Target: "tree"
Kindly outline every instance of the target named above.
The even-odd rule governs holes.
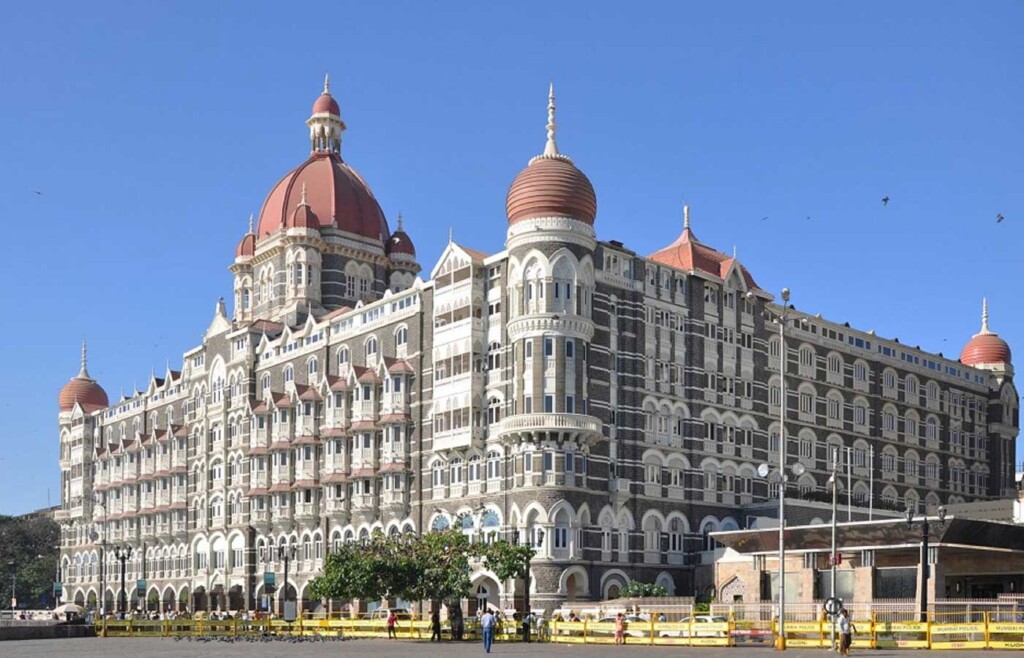
[[[53,520],[45,517],[25,518],[0,516],[0,582],[4,583],[2,599],[9,597],[12,576],[16,577],[16,595],[20,607],[43,607],[52,606],[54,602],[52,586],[56,573],[59,555],[60,528]]]
[[[619,597],[624,598],[664,597],[668,595],[665,587],[661,585],[652,583],[645,583],[638,581],[632,581],[625,587],[620,590]]]

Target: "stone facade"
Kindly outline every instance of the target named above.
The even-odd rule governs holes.
[[[128,582],[145,579],[145,597],[165,607],[252,608],[261,601],[264,571],[275,571],[280,592],[285,588],[279,546],[290,556],[287,586],[309,607],[306,588],[331,546],[374,533],[423,532],[458,522],[480,540],[513,535],[537,545],[531,590],[537,607],[611,596],[633,579],[661,583],[675,595],[698,591],[695,570],[715,554],[710,532],[745,527],[745,509],[772,499],[774,484],[755,475],[758,464],[779,462],[780,360],[778,317],[786,315],[786,435],[790,460],[806,466],[792,491],[809,499],[826,494],[830,447],[842,447],[856,499],[894,507],[992,499],[1012,489],[1018,402],[1009,363],[979,369],[776,304],[739,263],[699,243],[687,224],[681,243],[705,259],[684,264],[636,254],[618,242],[598,242],[592,218],[534,215],[509,223],[506,251],[486,256],[451,241],[425,280],[412,254],[390,250],[400,233],[371,238],[347,232],[345,216],[326,220],[313,178],[307,205],[305,180],[294,218],[268,234],[252,228],[235,252],[233,318],[220,302],[202,344],[184,353],[183,364],[105,408],[74,403],[60,412],[62,567],[67,599],[86,604],[102,595],[113,606],[119,566],[112,546],[134,546],[126,567]],[[524,583],[502,583],[481,568],[474,573],[473,601],[503,607],[522,597]],[[326,114],[330,140],[314,130],[314,158],[331,158],[339,175],[341,118]],[[553,96],[546,158],[566,160],[553,146]],[[320,217],[321,229],[300,215],[305,204]]]

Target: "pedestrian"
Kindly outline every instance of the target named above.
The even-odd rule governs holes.
[[[840,612],[839,627],[841,637],[840,652],[843,655],[850,655],[850,651],[852,643],[852,634],[857,631],[855,626],[850,619],[848,610],[844,608]]]
[[[396,630],[397,617],[394,611],[390,610],[386,621],[387,627],[387,635],[389,639],[397,639]]]
[[[435,606],[431,614],[431,626],[432,630],[431,641],[441,641],[441,626],[439,606]]]
[[[619,612],[616,616],[614,636],[616,645],[621,645],[625,644],[625,635],[626,621],[623,613]]]
[[[489,610],[485,611],[480,620],[485,653],[490,653],[493,641],[496,624],[496,620],[493,614]]]

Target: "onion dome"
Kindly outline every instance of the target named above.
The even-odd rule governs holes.
[[[89,376],[87,369],[87,348],[83,340],[81,362],[81,369],[78,375],[70,380],[61,390],[58,397],[59,410],[63,412],[72,410],[77,402],[85,411],[89,412],[109,406],[107,394],[101,386]]]
[[[325,75],[324,88],[322,94],[317,98],[312,107],[312,115],[321,114],[325,113],[340,116],[340,106],[330,93],[330,88],[329,75]]]
[[[336,103],[325,112],[315,112],[306,123],[310,130],[312,152],[306,161],[285,175],[270,191],[261,209],[256,232],[257,239],[261,239],[283,228],[291,225],[298,206],[304,203],[319,229],[333,228],[377,242],[382,248],[391,235],[383,212],[368,185],[354,169],[343,161],[340,155],[341,134],[346,128],[337,111]],[[305,202],[302,196],[302,189],[306,190]],[[314,221],[306,217],[307,224]],[[323,94],[317,102],[325,98]]]
[[[392,235],[386,246],[386,253],[390,256],[393,254],[404,254],[415,258],[416,252],[412,241],[409,235],[404,231],[402,214],[400,212],[397,217],[397,229]]]
[[[506,210],[509,223],[531,218],[556,216],[569,217],[592,225],[596,216],[597,208],[596,195],[593,187],[586,175],[575,166],[570,158],[559,153],[555,139],[555,111],[553,84],[549,92],[547,139],[544,153],[531,159],[527,167],[518,174],[510,186],[506,200]]]
[[[249,223],[249,230],[243,237],[236,247],[235,256],[236,258],[243,257],[252,257],[255,252],[255,235],[253,227],[253,216],[250,214]]]
[[[751,274],[737,259],[735,255],[729,256],[702,243],[697,239],[690,226],[689,207],[684,205],[684,227],[682,232],[674,242],[647,257],[651,260],[685,272],[701,272],[724,280],[734,265],[738,268],[748,288],[758,288]]]
[[[975,366],[1011,363],[1011,352],[1008,344],[995,333],[988,329],[988,315],[987,298],[983,302],[981,330],[970,339],[961,352],[960,360],[964,365]]]
[[[299,228],[315,230],[319,230],[319,221],[316,215],[312,210],[307,199],[307,191],[305,183],[303,183],[300,200],[286,226],[289,228]]]

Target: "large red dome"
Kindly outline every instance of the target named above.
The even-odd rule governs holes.
[[[60,411],[68,411],[72,409],[77,401],[87,413],[110,405],[107,395],[101,386],[94,380],[78,376],[70,380],[61,390],[58,397],[58,403]]]
[[[960,355],[960,360],[963,364],[971,366],[983,364],[1011,363],[1011,352],[1007,343],[995,333],[976,334],[965,346]]]
[[[529,218],[558,216],[567,216],[593,225],[597,210],[596,194],[590,180],[565,156],[538,156],[516,176],[508,191],[506,202],[507,217],[510,223]]]
[[[987,299],[983,300],[981,331],[973,336],[963,349],[960,356],[960,360],[964,365],[974,366],[1004,364],[1011,364],[1011,352],[1007,343],[988,327],[988,312]]]
[[[386,219],[377,201],[362,177],[336,154],[324,152],[314,152],[307,161],[284,176],[272,189],[261,209],[256,236],[262,238],[291,223],[291,218],[301,201],[303,184],[307,191],[307,202],[321,229],[332,227],[383,243],[389,238],[390,234]]]

